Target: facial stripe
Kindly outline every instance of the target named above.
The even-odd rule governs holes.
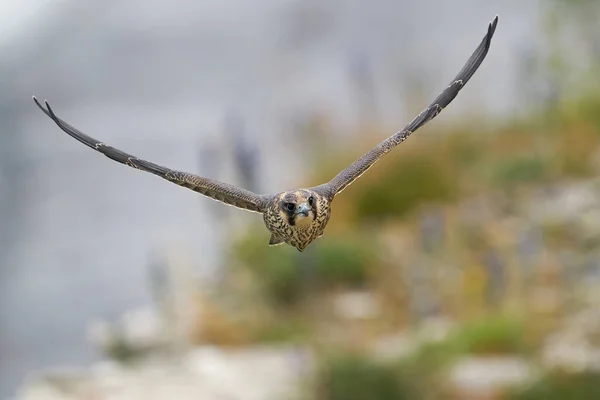
[[[318,213],[318,205],[317,207],[318,202],[318,198],[315,196],[313,196],[313,202],[311,206],[311,207],[313,214],[313,218],[316,219],[317,219]]]

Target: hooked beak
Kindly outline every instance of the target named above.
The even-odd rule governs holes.
[[[301,203],[297,208],[295,212],[296,215],[302,214],[304,217],[308,217],[309,213],[311,210],[310,206],[306,203]]]

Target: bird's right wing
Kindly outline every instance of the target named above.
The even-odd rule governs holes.
[[[498,15],[489,24],[487,32],[483,39],[456,77],[434,101],[417,116],[403,129],[383,141],[342,171],[329,182],[314,188],[327,196],[331,199],[363,174],[382,157],[408,138],[411,134],[434,118],[447,106],[452,102],[459,92],[475,73],[487,55],[498,21]]]
[[[220,182],[189,173],[173,170],[133,156],[90,137],[56,116],[46,100],[46,108],[42,106],[34,96],[33,99],[37,106],[65,132],[80,142],[113,160],[133,168],[152,173],[178,185],[188,188],[220,202],[242,209],[258,213],[262,213],[266,206],[269,196],[259,195],[232,185]]]

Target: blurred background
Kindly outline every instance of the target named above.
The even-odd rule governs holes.
[[[600,395],[600,186],[600,44],[599,3],[589,0],[488,1],[384,0],[138,1],[2,0],[0,12],[0,399],[401,399],[598,399]],[[225,206],[147,174],[113,163],[69,138],[35,107],[30,95],[49,100],[57,114],[90,135],[143,158],[264,193],[322,184],[385,137],[404,126],[449,83],[481,40],[496,13],[501,17],[487,60],[449,108],[336,198],[327,232],[302,254],[290,246],[272,247],[260,216]]]

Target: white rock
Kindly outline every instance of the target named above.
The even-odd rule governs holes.
[[[410,334],[403,332],[397,334],[383,337],[375,341],[371,349],[373,356],[382,360],[393,360],[406,357],[413,353],[418,347],[415,343],[414,339]]]
[[[587,369],[590,364],[589,351],[588,347],[584,344],[579,344],[564,342],[559,342],[546,346],[542,353],[542,362],[546,367],[562,369],[574,373],[582,372]]]
[[[75,399],[71,396],[66,395],[59,390],[55,388],[50,385],[39,382],[27,386],[19,393],[17,398],[20,400],[66,400]]]
[[[240,396],[248,400],[259,400],[273,398],[282,395],[292,388],[300,377],[302,369],[298,369],[298,357],[303,355],[294,349],[286,350],[262,348],[223,351],[212,347],[205,347],[194,350],[188,357],[187,362],[188,367],[197,374],[199,379],[210,384],[214,391],[236,398]]]
[[[341,318],[348,319],[365,319],[377,317],[380,314],[381,310],[380,304],[372,293],[365,291],[356,291],[354,292],[348,292],[340,294],[336,297],[334,307],[336,312]]]
[[[260,347],[247,349],[225,350],[214,347],[203,347],[192,350],[184,359],[153,358],[133,367],[124,367],[112,362],[105,362],[94,365],[88,371],[80,372],[74,371],[48,374],[52,378],[39,378],[24,387],[19,396],[18,400],[81,400],[91,398],[107,400],[152,400],[175,399],[179,400],[220,399],[268,400],[286,398],[297,389],[297,384],[307,369],[298,367],[298,359],[312,360],[311,354],[303,349],[295,348],[270,348]]]
[[[479,393],[483,395],[495,392],[500,389],[517,386],[524,383],[532,377],[533,371],[529,364],[524,360],[518,357],[512,357],[508,356],[500,357],[470,357],[462,359],[455,365],[451,368],[449,379],[453,387],[461,392],[474,394]]]
[[[445,340],[451,332],[455,325],[455,324],[451,319],[442,317],[428,317],[420,325],[417,333],[417,337],[420,343],[436,343]]]
[[[127,342],[135,346],[144,348],[151,347],[161,344],[166,340],[165,336],[164,325],[162,317],[157,313],[155,309],[149,308],[141,308],[126,312],[122,317],[123,331],[124,337]]]
[[[598,205],[595,192],[591,185],[587,182],[583,183],[578,183],[565,185],[557,189],[557,193],[553,194],[549,197],[546,195],[534,200],[531,204],[530,215],[534,217],[537,221],[542,221],[559,223],[568,220],[578,219],[585,211]]]

